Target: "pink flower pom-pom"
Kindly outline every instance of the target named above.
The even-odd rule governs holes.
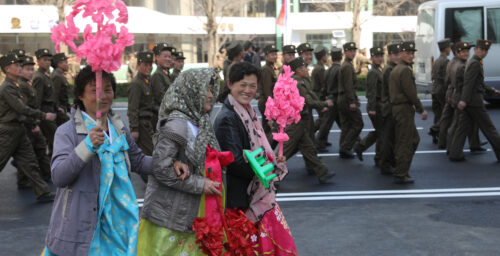
[[[273,139],[276,141],[281,142],[288,141],[289,139],[289,138],[288,134],[284,133],[273,133]]]
[[[264,114],[268,120],[274,119],[283,129],[294,122],[297,123],[300,121],[300,113],[304,107],[305,100],[299,93],[297,86],[297,82],[292,77],[293,73],[288,65],[284,65],[284,73],[280,75],[278,80],[274,87],[273,94],[274,98],[269,97],[266,103],[266,110]]]
[[[124,3],[120,0],[77,0],[73,6],[73,11],[66,17],[67,25],[59,24],[52,29],[53,34],[51,38],[56,44],[56,50],[59,51],[59,45],[63,43],[69,46],[76,54],[79,59],[87,59],[88,64],[92,66],[93,71],[103,71],[110,72],[118,70],[121,65],[121,57],[125,47],[130,46],[134,44],[133,36],[124,25],[120,27],[120,32],[118,33],[116,23],[125,25],[128,21],[128,12]],[[79,38],[79,30],[74,23],[73,18],[80,14],[83,10],[82,18],[90,17],[97,26],[97,32],[92,34],[92,26],[88,23],[83,32],[83,41],[77,41]],[[113,14],[114,10],[118,10],[118,18]]]

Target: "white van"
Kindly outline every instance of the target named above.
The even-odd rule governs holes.
[[[418,21],[415,41],[417,50],[415,58],[415,74],[417,86],[419,91],[429,93],[432,87],[431,74],[432,67],[434,60],[438,58],[440,54],[437,42],[445,38],[450,38],[452,42],[464,41],[475,45],[477,38],[484,38],[494,41],[488,55],[484,60],[485,82],[490,86],[500,89],[500,0],[441,0],[425,2],[419,6],[418,15]],[[486,98],[486,100],[500,100],[500,98]],[[473,49],[471,49],[471,57],[473,54]]]

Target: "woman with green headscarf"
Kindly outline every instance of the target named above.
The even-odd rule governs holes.
[[[155,136],[155,145],[153,155],[153,174],[149,176],[139,230],[138,255],[179,255],[183,256],[194,255],[204,255],[196,243],[196,236],[192,229],[193,221],[200,216],[204,203],[204,195],[216,195],[221,196],[220,183],[211,180],[205,176],[205,154],[208,146],[216,150],[220,149],[211,124],[209,114],[217,96],[219,79],[215,69],[206,68],[189,70],[182,73],[170,87],[163,98],[159,113],[158,132]]]

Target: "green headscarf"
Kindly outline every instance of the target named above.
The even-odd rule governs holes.
[[[214,104],[219,92],[220,79],[215,68],[201,68],[199,69],[192,69],[181,73],[169,88],[165,94],[160,107],[159,114],[159,125],[164,120],[174,118],[181,118],[189,121],[198,127],[198,133],[195,144],[195,158],[200,167],[204,166],[206,147],[208,144],[216,150],[220,150],[210,119],[210,112],[204,112],[204,108],[207,91],[208,88],[213,94],[213,100],[212,105]]]

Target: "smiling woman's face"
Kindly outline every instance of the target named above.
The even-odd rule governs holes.
[[[251,100],[255,98],[257,90],[258,84],[258,78],[254,73],[249,75],[245,75],[242,80],[236,82],[228,85],[230,90],[230,94],[234,97],[237,102],[244,106],[250,105]]]
[[[83,103],[86,112],[90,115],[95,117],[97,110],[96,99],[97,101],[96,92],[96,85],[94,80],[86,85],[83,94],[79,98]],[[114,96],[114,92],[111,84],[108,80],[104,79],[102,81],[101,105],[102,116],[105,116],[109,111],[113,102]]]

